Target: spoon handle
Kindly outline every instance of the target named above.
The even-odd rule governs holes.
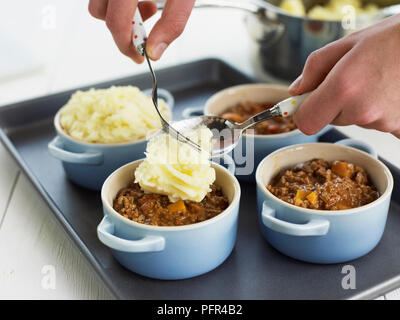
[[[257,124],[265,120],[277,117],[287,117],[294,114],[300,105],[301,105],[311,92],[300,95],[291,97],[278,103],[271,108],[259,113],[243,122],[239,124],[236,124],[237,128],[244,130]]]
[[[296,96],[293,96],[280,102],[275,105],[279,107],[280,111],[282,117],[286,117],[292,115],[296,112],[298,108],[305,100],[309,95],[312,92],[309,92],[304,94]]]
[[[143,20],[138,7],[136,9],[133,20],[132,21],[132,41],[135,47],[138,51],[140,54],[144,55],[144,48],[147,37],[146,31],[144,27]]]

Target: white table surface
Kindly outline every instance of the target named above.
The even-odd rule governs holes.
[[[93,83],[148,71],[145,65],[136,65],[118,52],[103,22],[91,18],[87,11],[87,1],[77,0],[30,1],[26,0],[6,3],[7,10],[0,10],[0,39],[10,38],[17,41],[27,57],[25,73],[17,67],[14,76],[8,74],[2,78],[0,62],[0,106],[27,99]],[[81,254],[73,245],[69,238],[55,220],[46,204],[6,150],[0,143],[0,299],[110,299],[109,295]],[[248,74],[254,73],[247,50],[249,41],[243,22],[243,13],[233,10],[217,10],[204,9],[194,11],[184,33],[168,50],[160,62],[154,64],[155,69],[200,58],[215,57],[224,59]],[[400,167],[400,140],[388,134],[351,126],[340,129],[346,134],[368,142],[375,147],[379,154]],[[47,266],[53,266],[56,274],[55,290],[43,287],[42,283],[47,275]],[[2,63],[8,65],[18,63],[19,56],[11,53]],[[156,20],[152,19],[149,26]]]

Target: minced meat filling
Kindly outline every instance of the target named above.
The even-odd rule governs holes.
[[[121,215],[133,221],[149,225],[166,226],[181,226],[201,222],[209,219],[219,214],[229,206],[229,201],[220,188],[215,185],[211,185],[211,192],[207,193],[205,197],[201,202],[197,202],[186,200],[182,200],[172,203],[169,201],[168,196],[143,192],[138,183],[132,183],[126,188],[120,190],[115,199],[112,207]]]
[[[228,109],[220,116],[226,119],[240,123],[255,115],[272,107],[274,105],[270,103],[256,103],[247,101],[239,104]],[[296,125],[292,116],[286,117],[277,117],[272,119],[266,120],[258,124],[254,128],[256,134],[275,134],[288,132],[296,129]]]
[[[341,210],[359,207],[367,204],[375,200],[379,197],[375,187],[371,183],[365,170],[358,166],[345,161],[335,161],[331,162],[318,159],[314,159],[298,165],[291,169],[284,170],[278,174],[267,188],[270,192],[279,198],[289,203],[305,208],[325,210]]]

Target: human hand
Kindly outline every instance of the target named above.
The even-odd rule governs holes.
[[[330,123],[341,126],[355,124],[363,127],[391,133],[400,138],[400,14],[386,19],[368,28],[355,32],[312,53],[307,60],[301,76],[293,82],[289,89],[290,94],[297,95],[314,90],[299,108],[295,115],[295,120],[299,129],[306,134],[314,134]]]
[[[157,11],[157,5],[152,1],[143,1],[138,3],[138,0],[90,0],[89,5],[89,12],[94,17],[105,21],[108,28],[111,32],[115,42],[122,53],[131,58],[138,63],[143,62],[143,58],[133,45],[132,40],[132,20],[136,9],[138,6],[144,21],[154,15]],[[148,55],[153,60],[158,60],[170,43],[176,39],[183,31],[192,9],[194,5],[195,0],[167,0],[161,16],[150,33],[146,45]]]

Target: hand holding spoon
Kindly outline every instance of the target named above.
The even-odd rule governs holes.
[[[167,133],[176,139],[184,143],[188,144],[192,147],[200,152],[202,150],[200,146],[196,143],[181,133],[173,128],[163,116],[159,110],[158,105],[158,95],[157,91],[158,89],[156,76],[154,71],[151,65],[150,60],[147,54],[146,47],[146,42],[147,38],[146,33],[141,15],[137,7],[132,23],[132,41],[139,53],[144,56],[146,60],[150,70],[153,81],[152,100],[157,113],[158,113],[162,126],[163,131]]]
[[[194,130],[199,127],[204,126],[211,130],[213,134],[211,149],[211,157],[219,157],[231,151],[237,144],[243,133],[243,131],[265,120],[271,119],[275,117],[286,117],[292,115],[307,97],[309,93],[297,96],[291,97],[276,104],[271,108],[260,113],[252,117],[241,123],[237,123],[218,116],[201,116],[174,122],[172,126],[166,121],[158,110],[157,95],[157,82],[156,77],[147,54],[145,45],[147,39],[141,15],[137,8],[132,24],[133,34],[133,42],[138,51],[145,57],[150,69],[153,79],[153,86],[152,99],[157,112],[161,121],[163,130],[183,143],[187,143],[200,152],[202,148],[183,134],[187,131]]]

